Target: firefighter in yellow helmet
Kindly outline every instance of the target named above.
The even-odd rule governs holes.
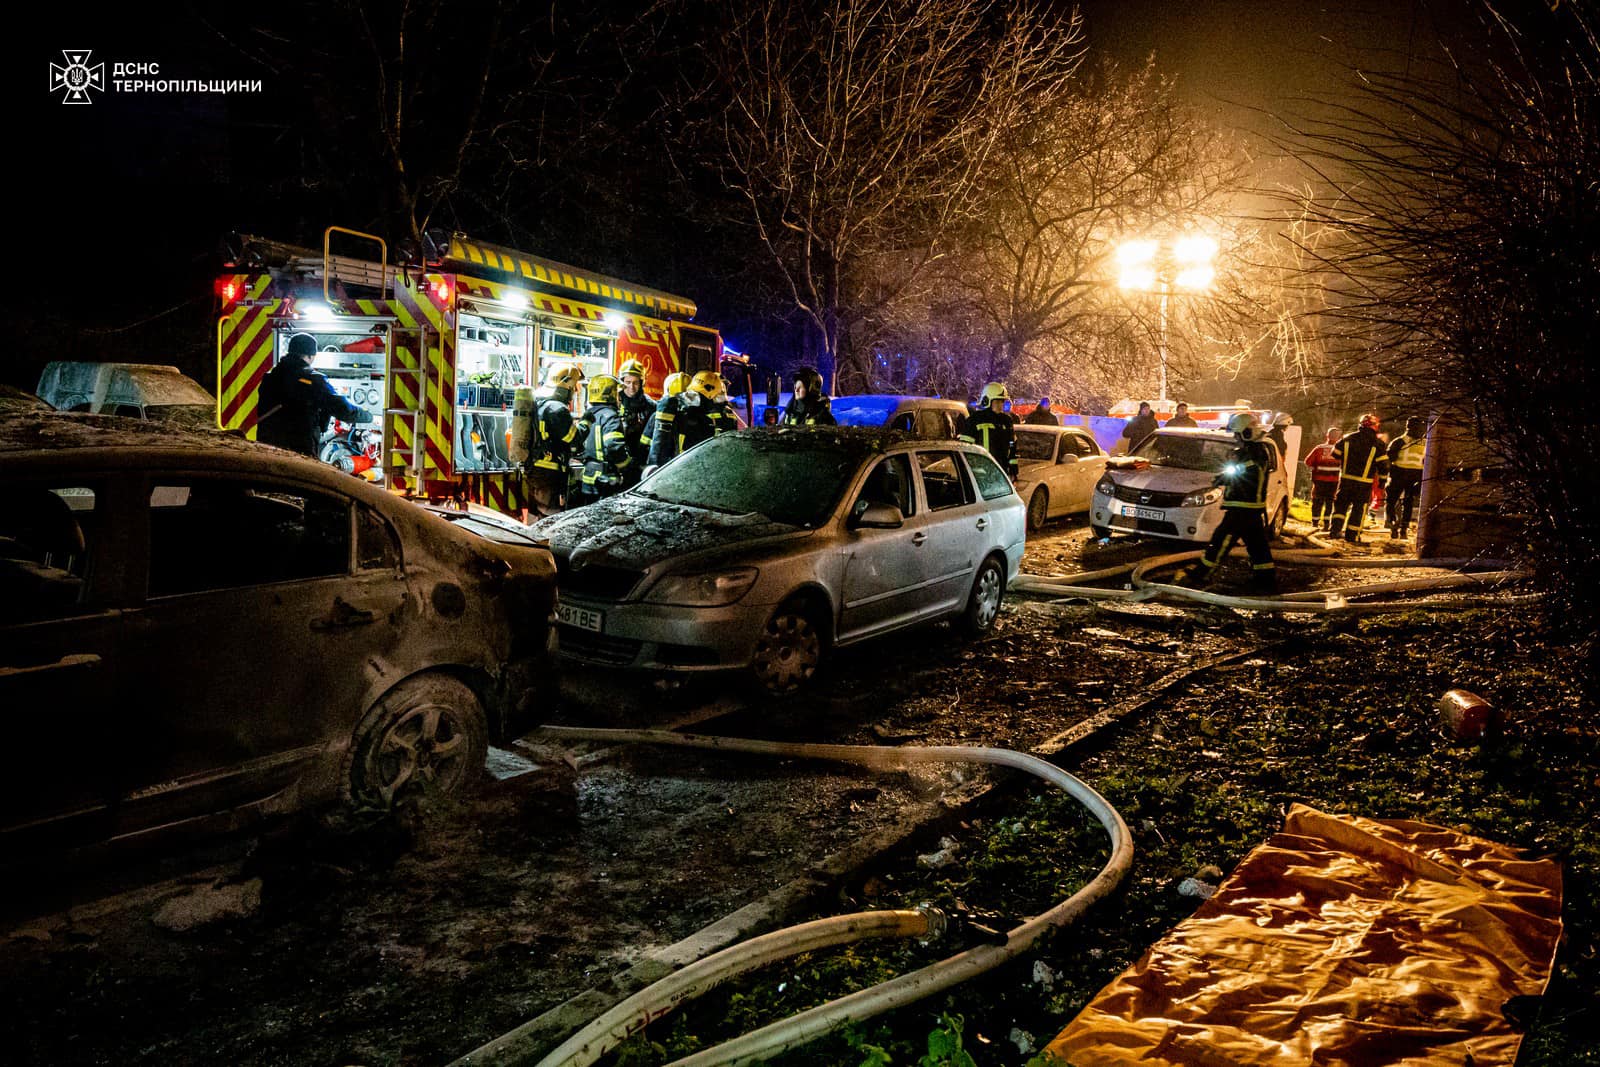
[[[618,370],[619,392],[617,408],[633,463],[624,480],[629,484],[635,482],[647,458],[648,444],[644,439],[645,428],[656,409],[655,402],[648,396],[645,385],[646,371],[642,361],[630,358],[624,361]]]
[[[619,385],[617,379],[609,375],[598,375],[589,380],[587,393],[588,409],[585,416],[589,429],[582,449],[583,467],[580,494],[584,502],[589,503],[623,490],[625,476],[633,467],[633,457],[627,445],[623,421],[618,409]]]
[[[689,382],[689,375],[681,372],[675,372],[664,379],[662,397],[657,403],[641,435],[641,442],[645,450],[647,470],[657,462],[652,457],[656,455],[655,441],[658,436],[667,433],[675,433],[678,399]]]
[[[670,460],[690,447],[714,436],[737,428],[736,419],[723,400],[726,391],[720,375],[711,371],[703,371],[694,375],[682,392],[658,408],[656,429],[651,438],[649,461],[651,466],[657,466]]]
[[[582,378],[582,372],[572,364],[554,364],[547,369],[544,385],[537,391],[529,456],[525,463],[524,474],[530,500],[541,515],[553,514],[565,506],[569,476],[569,463],[579,430],[568,405]]]
[[[1242,541],[1247,549],[1252,567],[1252,591],[1276,593],[1276,571],[1268,540],[1266,508],[1269,479],[1272,463],[1266,443],[1270,432],[1252,413],[1239,413],[1230,420],[1228,427],[1239,444],[1211,484],[1223,487],[1223,519],[1213,534],[1197,567],[1187,568],[1177,575],[1178,584],[1203,586],[1214,578],[1220,565],[1237,541]]]
[[[1017,456],[1013,417],[1005,409],[1005,403],[1010,398],[1004,383],[992,382],[985,386],[981,395],[981,407],[967,417],[959,438],[963,440],[979,444],[989,452],[1015,482],[1018,473]]]

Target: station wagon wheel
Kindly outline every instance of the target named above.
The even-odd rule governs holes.
[[[1046,523],[1048,514],[1048,490],[1043,487],[1038,487],[1030,497],[1027,506],[1027,524],[1029,530],[1038,530]]]
[[[768,693],[783,694],[795,692],[809,683],[815,675],[823,656],[823,642],[818,628],[802,603],[792,602],[781,605],[769,620],[758,638],[751,662],[751,671],[757,684]]]
[[[346,765],[345,788],[349,799],[360,805],[387,809],[416,796],[454,795],[477,783],[483,774],[487,749],[487,724],[482,705],[471,689],[457,679],[438,674],[423,674],[406,680],[389,692],[361,722]]]
[[[958,625],[963,632],[972,637],[981,636],[993,628],[1003,599],[1005,587],[1005,569],[996,557],[992,556],[984,560],[978,571],[965,609],[959,619]]]

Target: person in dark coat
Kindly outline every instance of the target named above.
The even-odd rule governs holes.
[[[1198,428],[1198,423],[1189,413],[1189,408],[1186,402],[1179,402],[1176,406],[1173,417],[1165,423],[1165,428]]]
[[[318,455],[322,437],[331,416],[356,425],[370,421],[367,413],[336,392],[325,376],[309,367],[316,352],[316,342],[313,335],[302,333],[290,339],[284,358],[265,376],[260,387],[255,440],[313,457]]]
[[[617,372],[620,385],[616,408],[621,418],[628,448],[633,460],[624,476],[624,482],[629,485],[637,481],[648,455],[648,442],[644,438],[645,428],[656,410],[656,402],[649,397],[645,388],[645,367],[638,359],[627,359]]]
[[[1340,474],[1329,534],[1359,544],[1359,534],[1376,480],[1387,473],[1388,461],[1384,444],[1379,438],[1380,421],[1378,415],[1370,413],[1362,416],[1358,430],[1335,444],[1334,453],[1340,464]]]
[[[1158,428],[1158,423],[1153,413],[1151,403],[1141,401],[1137,414],[1126,422],[1114,452],[1118,454],[1126,454],[1139,444],[1143,439]]]
[[[1018,472],[1018,461],[1013,418],[1003,407],[1009,398],[1005,383],[991,382],[986,385],[981,395],[982,407],[966,417],[958,439],[978,444],[985,448],[1015,482]]]
[[[592,502],[621,491],[633,462],[633,454],[629,447],[623,418],[618,409],[618,381],[610,375],[598,375],[588,382],[588,409],[585,417],[588,427],[581,453],[584,463],[580,493],[585,503]]]
[[[1051,408],[1050,398],[1042,395],[1037,405],[1024,419],[1024,424],[1030,425],[1060,426],[1060,421]]]
[[[807,367],[797,371],[794,379],[792,399],[785,408],[780,421],[780,425],[836,425],[836,419],[832,413],[830,399],[824,391],[821,375],[815,369]]]

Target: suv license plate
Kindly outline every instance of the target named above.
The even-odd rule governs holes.
[[[1161,521],[1165,519],[1164,511],[1128,505],[1123,505],[1121,512],[1124,516],[1129,516],[1148,520]]]
[[[570,604],[558,603],[556,611],[557,617],[560,622],[574,627],[598,633],[603,632],[604,613]]]

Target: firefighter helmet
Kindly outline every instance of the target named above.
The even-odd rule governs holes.
[[[681,372],[676,372],[664,378],[663,387],[663,397],[669,397],[681,394],[688,384],[689,376]]]
[[[1369,428],[1375,431],[1381,427],[1380,417],[1373,413],[1368,413],[1361,416],[1359,424],[1360,428],[1366,429]]]
[[[630,358],[622,363],[617,373],[616,377],[620,380],[632,375],[636,376],[643,380],[646,376],[645,368],[641,361]]]
[[[544,384],[547,389],[565,389],[569,391],[575,390],[582,379],[582,370],[574,364],[562,363],[550,365],[546,372]]]
[[[619,385],[617,378],[603,373],[589,379],[587,385],[587,401],[590,405],[601,404],[616,404]]]
[[[794,379],[795,383],[804,387],[805,395],[808,400],[820,397],[824,392],[822,379],[818,371],[810,367],[802,367],[795,372]]]
[[[1285,427],[1293,424],[1293,416],[1286,412],[1278,412],[1273,416],[1272,425],[1275,427]]]
[[[309,359],[315,356],[317,349],[317,343],[315,337],[308,333],[299,333],[291,337],[286,348],[286,356],[292,358],[302,358]]]
[[[1265,430],[1258,417],[1251,413],[1246,412],[1237,414],[1231,417],[1227,429],[1240,440],[1247,442],[1258,441],[1265,437]]]
[[[697,393],[709,400],[716,401],[725,396],[726,388],[719,373],[711,371],[703,371],[695,374],[686,390]]]
[[[995,400],[1010,400],[1006,385],[1001,382],[990,382],[984,388],[981,395],[982,402],[986,405]]]

